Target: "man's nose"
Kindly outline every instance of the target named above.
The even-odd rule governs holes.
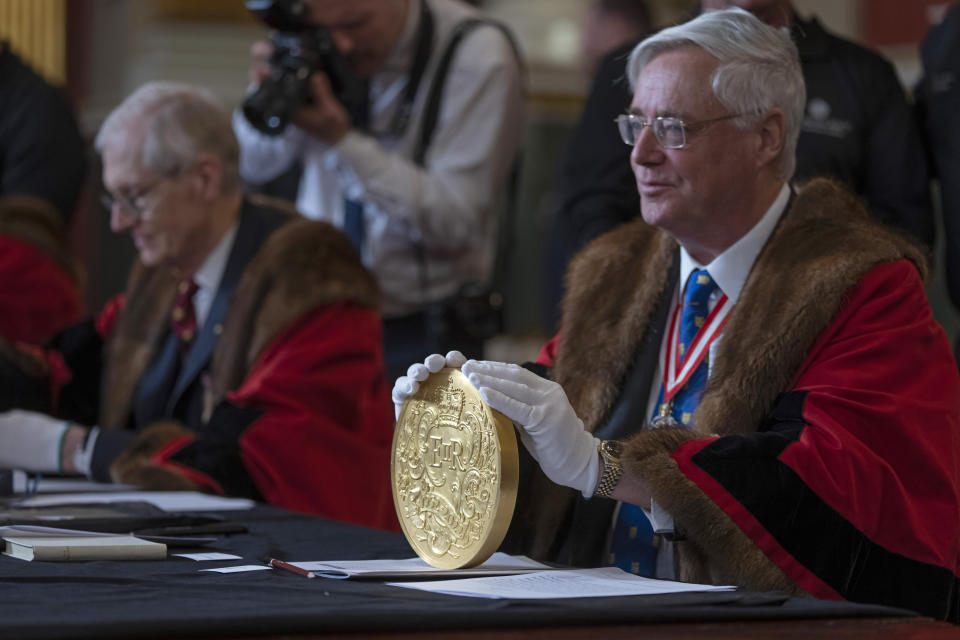
[[[644,126],[636,135],[636,140],[631,152],[631,161],[637,165],[641,165],[655,163],[662,159],[663,151],[653,131],[651,126]]]
[[[135,217],[126,212],[122,206],[118,203],[113,203],[110,208],[110,222],[111,230],[115,233],[119,233],[128,230],[134,225]]]

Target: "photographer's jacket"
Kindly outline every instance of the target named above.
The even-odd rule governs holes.
[[[363,204],[365,225],[364,264],[373,271],[383,294],[383,314],[386,319],[421,311],[424,302],[447,298],[466,282],[489,283],[493,262],[499,208],[522,135],[523,104],[521,71],[511,44],[499,29],[488,24],[472,29],[458,45],[447,74],[436,127],[422,167],[412,160],[421,129],[427,94],[435,78],[437,65],[458,24],[479,16],[472,7],[447,0],[410,0],[407,25],[385,68],[371,78],[369,132],[352,131],[335,147],[330,147],[291,125],[282,136],[269,137],[256,131],[237,111],[233,125],[241,146],[241,172],[247,183],[263,183],[281,174],[298,161],[303,163],[296,208],[308,217],[342,225],[345,197]],[[410,74],[420,30],[421,2],[426,2],[434,21],[431,55],[413,102],[409,124],[400,132],[391,127]],[[423,243],[428,281],[424,287],[415,245]]]
[[[807,95],[807,102],[797,149],[796,182],[823,175],[840,179],[864,197],[872,214],[880,221],[902,228],[929,247],[933,246],[935,230],[929,188],[930,175],[920,130],[892,64],[874,51],[839,37],[824,29],[817,19],[803,20],[794,13],[792,34],[800,55]]]
[[[229,258],[209,314],[182,365],[170,326],[178,280],[168,269],[134,266],[124,300],[112,302],[96,321],[61,335],[58,345],[73,379],[59,391],[59,415],[100,426],[93,449],[92,472],[96,479],[135,483],[149,489],[196,489],[256,498],[281,507],[381,528],[396,528],[388,477],[393,414],[383,367],[377,288],[345,237],[328,225],[248,203],[244,205]],[[102,370],[99,407],[95,400]]]
[[[757,259],[725,327],[702,401],[693,417],[694,428],[643,429],[651,378],[677,273],[675,240],[639,220],[592,243],[574,262],[569,277],[558,354],[552,372],[588,429],[600,437],[626,439],[625,465],[651,487],[654,501],[672,516],[683,539],[675,543],[676,575],[686,581],[739,585],[754,590],[781,590],[906,607],[939,618],[959,620],[960,526],[960,380],[944,333],[931,314],[922,283],[925,266],[919,249],[870,222],[853,198],[829,182],[815,181],[797,195]],[[565,561],[600,565],[614,501],[586,500],[539,475],[517,517],[529,534],[527,552],[549,558],[566,548]],[[646,384],[631,384],[646,372]]]

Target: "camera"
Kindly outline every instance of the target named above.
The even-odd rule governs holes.
[[[321,26],[311,25],[306,22],[306,8],[303,0],[245,0],[246,7],[262,22],[275,31],[270,39],[274,50],[270,60],[270,73],[257,90],[245,99],[242,108],[244,116],[258,130],[268,135],[278,135],[283,131],[298,108],[311,102],[309,79],[314,72],[321,71],[328,77],[334,95],[350,112],[362,98],[363,83],[349,71],[345,58],[336,47],[329,30]]]

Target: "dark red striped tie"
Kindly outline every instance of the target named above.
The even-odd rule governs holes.
[[[185,357],[189,351],[196,334],[197,324],[193,300],[193,296],[200,287],[191,279],[182,281],[178,286],[178,293],[172,313],[172,323],[173,329],[180,341],[180,347],[181,357]]]

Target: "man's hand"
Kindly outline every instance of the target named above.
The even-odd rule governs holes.
[[[407,398],[417,392],[419,388],[419,383],[427,379],[431,373],[436,373],[445,367],[458,368],[467,360],[461,352],[453,350],[449,352],[444,356],[440,354],[432,354],[426,358],[423,364],[417,363],[413,364],[408,368],[407,375],[397,378],[392,392],[392,396],[395,406],[395,417],[399,418],[402,407]]]
[[[11,410],[0,415],[0,467],[20,469],[37,472],[58,472],[63,471],[61,456],[63,440],[70,426],[68,422],[35,412],[19,410]]]
[[[327,77],[323,72],[315,72],[309,80],[309,86],[313,100],[312,104],[305,105],[296,112],[292,119],[292,123],[316,138],[331,146],[339,143],[352,129],[352,124],[350,116],[346,109],[334,95]]]
[[[520,437],[527,449],[538,462],[544,472],[553,482],[580,490],[587,499],[592,496],[598,482],[599,468],[598,439],[586,431],[582,422],[576,415],[560,385],[539,376],[517,365],[485,361],[469,360],[460,368],[491,407],[501,412],[520,426]]]

